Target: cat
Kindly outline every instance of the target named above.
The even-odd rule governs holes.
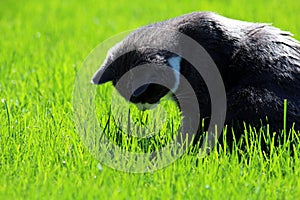
[[[208,128],[211,115],[211,101],[208,89],[202,77],[187,60],[179,55],[157,48],[138,48],[123,54],[127,44],[134,44],[140,40],[145,32],[152,27],[165,28],[175,30],[190,37],[199,43],[209,54],[218,68],[223,80],[226,92],[227,104],[225,123],[229,128],[240,130],[235,132],[237,139],[243,134],[244,122],[258,128],[262,125],[269,124],[272,131],[280,131],[283,127],[283,103],[286,98],[288,104],[287,117],[287,129],[294,128],[300,130],[300,45],[298,41],[292,38],[290,33],[281,30],[268,24],[246,22],[227,18],[212,12],[194,12],[139,28],[110,50],[104,63],[94,75],[92,79],[92,84],[103,84],[110,81],[115,85],[125,73],[139,65],[146,64],[153,64],[167,66],[177,71],[187,79],[196,93],[201,113],[201,119],[205,119],[204,130]],[[172,75],[173,83],[171,89],[158,84],[149,83],[145,84],[133,91],[129,100],[134,103],[142,110],[149,109],[158,104],[161,98],[170,93],[174,93],[182,83],[178,72]],[[176,39],[172,35],[164,38],[155,38],[160,44],[165,45],[176,43]],[[132,77],[129,81],[133,84],[136,77]],[[182,94],[188,99],[188,94]],[[229,136],[228,140],[234,139]]]

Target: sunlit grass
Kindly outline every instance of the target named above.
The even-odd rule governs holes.
[[[281,145],[276,145],[273,139],[274,133],[269,133],[267,127],[257,131],[247,126],[244,136],[241,141],[236,141],[233,146],[216,146],[207,157],[201,158],[195,153],[186,154],[168,167],[153,173],[138,174],[122,173],[100,164],[90,153],[83,143],[76,131],[73,119],[72,94],[76,74],[84,59],[97,44],[109,37],[120,32],[196,10],[211,10],[229,17],[251,21],[271,22],[282,29],[290,31],[295,34],[295,38],[300,39],[300,25],[297,21],[300,17],[300,4],[297,0],[283,1],[276,0],[268,1],[248,1],[242,0],[216,1],[144,1],[67,1],[31,1],[17,2],[6,0],[0,2],[0,28],[1,32],[0,43],[0,164],[0,199],[126,199],[131,198],[144,199],[297,199],[300,195],[299,133],[292,130],[286,130],[286,138]],[[144,147],[159,148],[159,143],[165,140],[158,140],[152,144],[144,146],[134,142],[123,145],[142,151]],[[178,126],[175,116],[173,120],[166,121],[165,131]],[[263,140],[267,141],[269,153],[262,151],[260,145]],[[140,115],[132,108],[132,115]],[[110,99],[104,95],[103,100]]]

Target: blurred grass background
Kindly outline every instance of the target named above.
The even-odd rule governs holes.
[[[198,161],[187,155],[169,167],[152,174],[129,174],[121,173],[105,167],[99,167],[98,163],[83,146],[74,128],[72,117],[72,92],[76,73],[84,59],[95,46],[110,36],[154,22],[163,20],[193,11],[213,11],[228,17],[248,21],[267,22],[295,34],[295,38],[300,39],[300,3],[296,0],[277,0],[259,1],[233,0],[187,1],[171,0],[161,1],[155,0],[147,2],[133,0],[103,1],[90,0],[84,1],[57,1],[41,1],[35,0],[21,1],[1,0],[0,5],[0,121],[0,199],[84,199],[88,198],[107,199],[125,199],[129,198],[146,199],[210,199],[227,198],[237,199],[253,198],[257,199],[274,198],[296,199],[300,195],[299,160],[280,154],[275,154],[269,159],[262,159],[257,151],[247,156],[251,157],[239,163],[237,155],[229,155],[225,152],[215,152],[210,156]]]

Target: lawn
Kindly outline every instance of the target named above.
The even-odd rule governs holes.
[[[85,59],[98,44],[108,38],[121,32],[133,29],[152,22],[163,20],[196,10],[209,10],[233,18],[250,21],[267,22],[295,34],[295,38],[300,40],[300,3],[296,0],[282,1],[278,0],[262,1],[258,0],[248,1],[244,0],[204,1],[191,0],[186,3],[174,0],[158,1],[108,1],[103,2],[94,0],[80,1],[40,1],[36,0],[22,1],[1,0],[0,5],[0,101],[0,199],[276,199],[297,199],[300,195],[300,167],[299,150],[290,156],[287,145],[272,148],[270,154],[264,154],[253,138],[254,131],[248,131],[249,141],[246,150],[239,150],[237,146],[232,150],[221,148],[214,149],[209,156],[202,158],[192,154],[186,154],[170,165],[155,172],[138,174],[121,172],[111,168],[100,162],[88,151],[75,128],[72,99],[76,75]],[[293,137],[298,135],[292,130]]]

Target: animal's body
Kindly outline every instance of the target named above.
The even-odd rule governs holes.
[[[152,27],[158,27],[176,30],[196,40],[209,54],[220,71],[225,86],[227,101],[227,110],[225,124],[230,127],[241,128],[244,122],[256,127],[269,123],[272,130],[279,130],[283,128],[284,98],[288,101],[287,120],[287,128],[291,128],[294,122],[295,129],[300,129],[300,47],[299,42],[292,38],[290,33],[283,31],[268,24],[244,22],[227,18],[208,12],[195,12],[157,23],[138,29],[111,50],[104,64],[95,75],[92,81],[96,84],[100,84],[111,81],[115,84],[124,73],[139,64],[148,63],[165,64],[180,71],[189,81],[197,95],[201,112],[201,118],[205,118],[208,124],[211,112],[211,102],[207,88],[202,78],[189,63],[178,55],[156,49],[140,49],[117,58],[120,51],[128,43],[137,41],[135,37]],[[167,94],[171,90],[154,84],[147,84],[135,91],[130,100],[143,108],[142,104],[146,105],[157,103],[161,97]],[[179,79],[174,85],[181,84]]]

